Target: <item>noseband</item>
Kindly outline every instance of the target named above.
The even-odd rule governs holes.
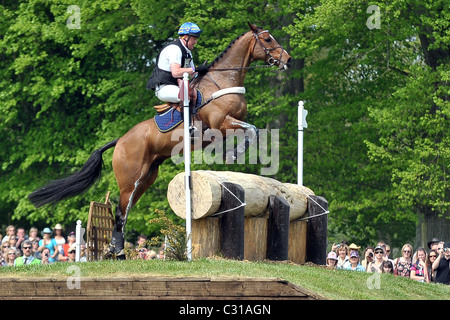
[[[259,43],[268,58],[265,62],[270,66],[274,66],[277,62],[282,63],[282,57],[284,50],[285,52],[284,47],[280,45],[274,48],[269,48],[265,47],[263,43],[260,39],[259,36],[264,33],[268,33],[269,35],[272,39],[272,41],[274,41],[273,37],[270,34],[268,30],[264,30],[260,32],[259,33],[253,32],[253,34],[256,40],[252,51],[254,52],[255,47],[257,42]],[[279,59],[275,59],[271,52],[272,52],[280,48],[281,48],[281,52],[280,57]]]

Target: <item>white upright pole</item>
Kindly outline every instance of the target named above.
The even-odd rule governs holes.
[[[308,111],[304,110],[303,101],[299,101],[298,106],[298,185],[299,185],[303,186],[303,134],[304,128],[307,128],[306,118]]]
[[[81,240],[83,235],[82,234],[81,220],[77,220],[77,225],[75,229],[75,260],[76,262],[80,261],[81,253]]]
[[[183,96],[184,104],[183,112],[184,118],[184,152],[185,174],[185,190],[186,212],[186,225],[187,247],[187,257],[189,261],[192,260],[192,252],[191,229],[191,173],[190,169],[191,153],[191,142],[189,129],[190,123],[189,100],[188,89],[188,85],[189,77],[188,73],[183,73],[184,91],[184,98]]]

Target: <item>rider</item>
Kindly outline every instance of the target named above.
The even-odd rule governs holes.
[[[147,84],[147,89],[151,89],[155,90],[156,97],[163,101],[173,103],[180,103],[178,96],[180,90],[177,83],[177,79],[183,78],[183,74],[186,72],[191,76],[197,72],[201,74],[207,72],[207,66],[201,65],[196,68],[194,65],[191,50],[193,50],[202,31],[195,23],[187,22],[182,24],[178,31],[179,38],[165,46],[160,53],[154,70]]]

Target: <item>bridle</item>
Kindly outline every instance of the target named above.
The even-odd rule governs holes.
[[[279,45],[277,47],[273,48],[269,48],[265,47],[263,43],[260,39],[259,36],[264,33],[268,33],[270,37],[274,40],[272,36],[270,34],[268,30],[264,30],[258,33],[254,32],[253,33],[253,34],[256,40],[253,47],[252,52],[254,52],[256,44],[256,42],[258,42],[264,51],[266,55],[266,58],[269,57],[266,61],[266,63],[270,66],[274,66],[277,62],[282,63],[282,56],[284,51],[285,51],[283,46]],[[271,52],[276,51],[274,50],[281,49],[280,59],[275,59]]]

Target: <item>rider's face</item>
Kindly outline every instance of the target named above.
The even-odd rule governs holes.
[[[198,40],[198,38],[196,37],[190,36],[186,36],[182,39],[184,39],[184,43],[189,50],[193,50]],[[186,44],[187,39],[188,41]]]

